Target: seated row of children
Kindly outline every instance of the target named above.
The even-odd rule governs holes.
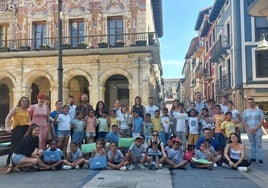
[[[64,169],[78,169],[82,167],[90,168],[92,158],[104,157],[107,159],[107,163],[108,169],[123,170],[131,170],[138,166],[139,168],[144,169],[146,165],[151,169],[158,169],[162,167],[162,164],[168,164],[170,169],[184,169],[188,162],[191,162],[191,167],[202,168],[206,168],[211,169],[214,164],[214,156],[215,151],[208,141],[206,141],[200,145],[200,149],[195,152],[195,155],[190,155],[190,157],[184,154],[181,142],[178,138],[169,139],[168,144],[165,148],[165,151],[168,157],[163,157],[163,153],[159,150],[159,146],[157,142],[152,142],[151,146],[148,149],[143,143],[143,139],[141,136],[137,136],[134,143],[130,146],[127,152],[122,152],[115,142],[111,142],[108,149],[106,148],[104,143],[101,139],[96,142],[96,147],[91,154],[89,158],[83,156],[83,154],[77,144],[71,142],[70,149],[67,158],[62,160],[62,154],[61,150],[57,149],[55,141],[51,141],[49,149],[44,151],[43,158],[45,164],[49,165],[53,165],[53,170],[61,167]]]

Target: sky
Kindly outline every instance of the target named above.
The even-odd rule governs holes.
[[[185,59],[185,56],[188,50],[191,40],[199,34],[194,29],[195,25],[199,12],[200,11],[208,7],[213,5],[214,0],[162,0],[163,16],[163,23],[164,33],[163,37],[159,38],[161,54],[161,58],[163,70],[163,75],[164,79],[174,78],[176,79],[183,78],[183,75],[181,74]]]

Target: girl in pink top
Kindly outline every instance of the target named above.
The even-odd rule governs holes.
[[[96,135],[96,134],[97,118],[95,117],[94,110],[90,110],[88,116],[85,117],[86,125],[86,133],[87,143],[92,143],[94,142],[94,138]]]

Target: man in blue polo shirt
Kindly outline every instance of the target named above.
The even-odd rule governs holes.
[[[216,140],[212,137],[211,129],[207,128],[206,128],[204,129],[203,130],[203,134],[204,136],[198,139],[196,146],[196,150],[198,150],[201,144],[202,143],[206,140],[210,140],[210,145],[214,147],[217,152],[219,151],[219,145]]]

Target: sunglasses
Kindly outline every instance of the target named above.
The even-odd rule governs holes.
[[[158,134],[153,134],[153,136],[158,136]]]

